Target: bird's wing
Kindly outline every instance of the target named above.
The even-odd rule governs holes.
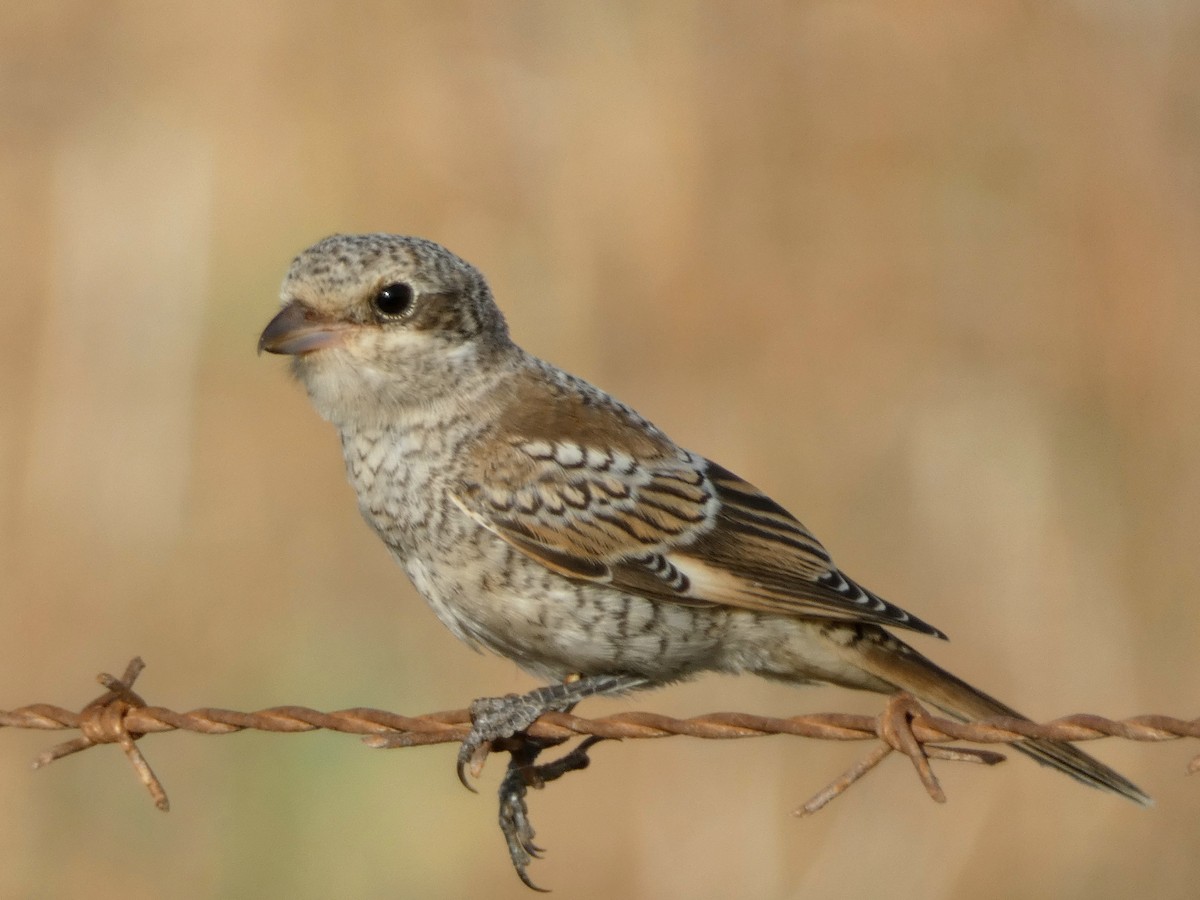
[[[471,517],[524,554],[566,577],[608,584],[631,593],[688,605],[722,605],[767,613],[894,625],[941,637],[943,633],[861,587],[839,571],[822,545],[800,522],[754,486],[705,458],[679,450],[664,439],[655,454],[634,454],[613,447],[585,446],[568,440],[539,438],[511,440],[474,464],[454,494],[456,503]]]

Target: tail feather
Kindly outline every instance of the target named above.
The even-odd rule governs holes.
[[[862,639],[849,645],[855,656],[855,664],[874,676],[961,721],[968,721],[996,716],[1006,716],[1030,721],[1026,717],[939,667],[899,639],[880,628],[869,627],[863,630]],[[1012,747],[1041,763],[1056,769],[1087,785],[1121,795],[1143,806],[1153,805],[1153,800],[1133,783],[1112,769],[1068,743],[1039,739],[1027,739],[1011,743]]]

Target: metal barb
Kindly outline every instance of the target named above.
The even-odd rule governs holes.
[[[912,762],[928,794],[935,802],[946,803],[946,796],[931,768],[928,757],[922,745],[912,733],[912,722],[924,711],[912,696],[902,691],[890,697],[879,719],[878,736],[891,747],[907,755]]]
[[[157,808],[165,812],[169,810],[169,800],[162,784],[135,743],[144,732],[128,727],[127,716],[133,710],[144,708],[146,702],[131,688],[146,664],[139,656],[130,661],[121,679],[106,673],[99,674],[96,679],[108,690],[85,706],[75,718],[74,726],[82,732],[80,737],[59,744],[42,753],[34,760],[33,768],[40,768],[54,761],[97,745],[107,743],[116,743],[120,745],[139,779],[148,790]]]

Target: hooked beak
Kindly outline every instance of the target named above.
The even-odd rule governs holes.
[[[324,318],[297,300],[292,300],[283,307],[268,324],[260,336],[257,349],[259,353],[266,351],[270,353],[300,356],[319,350],[341,346],[351,328],[347,324]]]

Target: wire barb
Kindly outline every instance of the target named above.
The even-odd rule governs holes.
[[[157,808],[165,812],[169,810],[169,801],[164,788],[135,743],[144,733],[129,727],[127,719],[132,710],[145,708],[145,702],[131,687],[146,665],[140,657],[134,657],[128,665],[121,679],[106,673],[99,674],[96,680],[108,690],[84,707],[78,715],[75,725],[81,732],[80,737],[61,743],[40,754],[34,761],[33,768],[37,769],[64,757],[103,743],[119,743],[139,779],[148,790]]]

